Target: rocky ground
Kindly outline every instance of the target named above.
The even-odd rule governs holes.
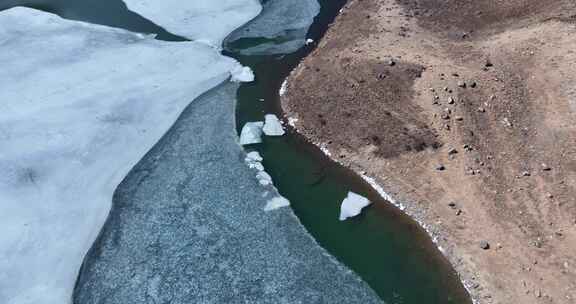
[[[489,1],[453,0],[350,0],[313,53],[305,59],[289,78],[287,91],[282,100],[283,109],[289,117],[296,118],[295,127],[313,141],[324,144],[336,160],[376,179],[384,188],[407,206],[407,212],[417,218],[439,236],[438,241],[479,303],[576,303],[576,68],[576,2],[569,0],[495,0]]]

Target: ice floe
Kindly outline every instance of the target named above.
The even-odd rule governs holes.
[[[247,122],[242,128],[240,137],[239,141],[241,145],[257,144],[262,142],[262,134],[263,130],[264,122]]]
[[[76,278],[84,256],[98,234],[109,211],[114,190],[130,170],[171,126],[182,111],[194,98],[227,79],[232,71],[240,66],[237,62],[218,53],[213,47],[197,42],[172,43],[155,40],[151,37],[112,28],[65,20],[55,15],[21,7],[0,12],[0,64],[0,173],[0,222],[3,228],[0,237],[0,303],[32,303],[55,304],[69,303]],[[245,21],[257,11],[256,5],[245,5],[256,1],[223,1],[229,5],[223,16],[218,5],[208,5],[214,1],[186,1],[194,6],[179,10],[182,1],[155,1],[162,9],[152,5],[152,1],[130,1],[133,5],[137,2],[160,15],[166,11],[188,13],[202,5],[205,16],[181,23],[180,29],[189,28],[200,33],[208,28],[218,27],[210,37],[215,40]],[[183,15],[175,18],[169,29],[182,21]]]
[[[353,192],[349,192],[347,196],[343,201],[341,205],[341,209],[339,219],[341,222],[349,218],[354,217],[360,214],[363,209],[372,203],[366,198],[360,195]]]
[[[309,28],[320,11],[320,6],[317,0],[271,0],[263,3],[263,12],[258,16],[248,23],[232,33],[226,39],[227,44],[232,46],[235,41],[253,38],[256,43],[253,47],[245,47],[233,50],[245,55],[276,54],[284,54],[293,52],[304,46],[307,42],[306,36],[308,32]]]
[[[265,120],[262,131],[265,135],[270,136],[282,136],[286,133],[285,132],[281,123],[277,116],[273,114],[266,114],[265,116]]]
[[[255,76],[250,68],[245,66],[237,66],[236,68],[231,71],[231,81],[236,82],[250,82],[254,81]]]
[[[264,171],[259,171],[256,175],[256,177],[259,182],[262,186],[268,186],[273,184],[272,179],[270,175]]]
[[[204,41],[215,47],[220,48],[223,39],[234,30],[259,14],[262,8],[258,0],[149,0],[123,0],[129,9],[156,23],[170,32],[194,40]]]
[[[290,206],[290,204],[289,200],[281,196],[277,196],[269,200],[264,208],[265,211],[270,211],[278,209],[284,207]]]

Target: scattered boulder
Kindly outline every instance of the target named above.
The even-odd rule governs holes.
[[[461,88],[466,88],[467,85],[466,82],[462,81],[458,81],[457,86]]]
[[[446,170],[446,168],[443,164],[439,164],[436,166],[436,170],[438,171],[442,171]]]
[[[486,250],[490,249],[490,244],[486,241],[481,241],[479,245],[481,249]]]

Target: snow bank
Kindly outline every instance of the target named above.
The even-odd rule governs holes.
[[[240,137],[239,141],[241,145],[257,144],[262,142],[262,129],[264,125],[264,122],[247,122],[242,128]]]
[[[170,127],[184,108],[197,96],[227,79],[231,71],[240,66],[234,60],[221,56],[214,48],[197,42],[169,43],[121,30],[64,20],[54,15],[26,8],[14,8],[0,13],[0,129],[0,222],[2,226],[0,239],[0,303],[68,303],[83,257],[95,239],[108,213],[113,193],[120,181]],[[245,5],[256,1],[224,1],[226,10],[220,15],[221,9],[204,1],[195,0],[193,6],[182,10],[168,6],[181,1],[155,1],[160,7],[147,6],[149,1],[128,1],[164,15],[166,9],[183,13],[201,7],[205,15],[183,22],[180,16],[172,20],[198,32],[217,26],[209,38],[216,40],[256,12],[256,5]]]
[[[338,220],[343,221],[347,219],[347,218],[354,217],[360,214],[362,209],[366,207],[372,203],[368,199],[353,192],[349,192],[347,196],[342,203],[340,215]]]
[[[231,34],[226,39],[226,44],[229,48],[236,41],[243,39],[254,39],[254,47],[231,49],[245,55],[263,55],[292,53],[308,43],[306,37],[309,28],[320,11],[320,6],[317,0],[270,0],[263,5],[263,12],[254,19]]]
[[[266,136],[282,136],[286,133],[285,132],[281,123],[277,116],[273,114],[266,114],[265,116],[265,120],[264,125],[262,130]]]
[[[234,30],[259,14],[262,8],[258,0],[138,0],[123,0],[129,9],[156,23],[170,32],[194,40],[204,41],[220,49],[223,39]]]

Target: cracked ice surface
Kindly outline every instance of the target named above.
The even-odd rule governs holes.
[[[169,32],[195,40],[204,41],[218,48],[220,47],[224,38],[231,32],[259,14],[262,8],[260,4],[259,0],[123,0],[129,9],[137,13],[163,27]]]
[[[252,47],[234,50],[244,55],[259,55],[282,54],[294,52],[308,43],[306,37],[309,28],[320,11],[320,6],[317,0],[271,0],[263,4],[263,12],[258,16],[239,29],[231,33],[225,40],[229,43],[248,38],[255,38],[259,40],[267,37],[267,41],[258,43],[257,45]]]
[[[235,100],[237,84],[227,83],[210,91],[190,104],[173,127],[133,170],[123,182],[116,193],[114,209],[98,240],[88,256],[77,286],[74,302],[85,304],[109,304],[169,303],[174,304],[209,303],[381,303],[373,291],[353,273],[345,268],[318,246],[301,225],[290,208],[279,208],[288,204],[271,186],[262,187],[254,176],[255,170],[247,167],[243,160],[262,161],[258,153],[245,154],[239,145],[234,126]]]
[[[96,237],[109,211],[113,191],[129,171],[170,127],[184,108],[196,97],[227,79],[231,71],[240,65],[233,60],[222,56],[211,47],[197,42],[169,43],[121,30],[64,20],[54,15],[26,8],[14,8],[0,13],[0,162],[0,221],[2,228],[0,235],[0,303],[18,304],[27,303],[60,304],[69,302],[76,277],[84,256]]]

